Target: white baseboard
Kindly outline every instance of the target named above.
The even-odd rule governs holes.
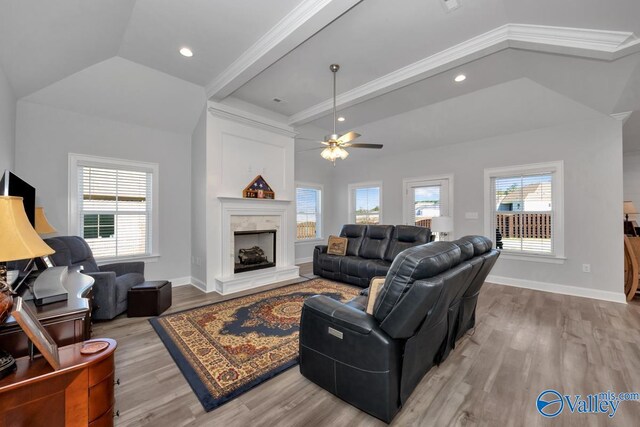
[[[307,257],[303,258],[299,258],[295,260],[295,264],[297,265],[300,264],[313,262],[313,257]]]
[[[192,278],[190,276],[186,276],[184,277],[176,278],[169,280],[171,282],[172,286],[172,287],[176,287],[181,286],[190,285],[191,283]]]
[[[560,294],[581,297],[626,304],[626,298],[623,292],[618,293],[609,291],[597,290],[588,288],[551,283],[512,278],[490,275],[486,278],[486,282],[502,285],[529,289]]]
[[[207,287],[205,283],[198,279],[194,277],[191,277],[190,280],[190,284],[195,287],[199,290],[203,292],[206,292]]]

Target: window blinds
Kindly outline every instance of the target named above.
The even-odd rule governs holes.
[[[78,197],[81,233],[91,248],[96,258],[113,258],[144,255],[150,254],[151,228],[151,198],[152,176],[151,172],[115,169],[81,165],[78,169]]]
[[[320,190],[312,188],[296,188],[296,208],[297,230],[297,240],[318,238],[320,231],[319,227],[320,213]]]
[[[492,178],[492,191],[494,199],[493,208],[493,228],[502,235],[503,249],[518,252],[553,254],[554,228],[553,222],[554,214],[554,208],[552,187],[553,183],[553,172],[548,173],[526,174],[512,176]]]

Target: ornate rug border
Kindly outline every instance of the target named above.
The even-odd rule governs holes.
[[[214,398],[210,393],[207,387],[200,379],[198,374],[160,322],[161,318],[195,310],[249,296],[254,294],[250,294],[227,299],[220,301],[165,314],[148,320],[192,389],[206,412],[209,412],[268,380],[299,364],[299,356],[293,360],[282,365],[247,383],[225,396],[218,399]],[[257,293],[268,292],[274,290],[284,289],[288,287],[300,285],[318,279],[314,278],[259,292]],[[337,282],[341,285],[355,288],[359,287]],[[330,282],[335,282],[327,279],[321,279]]]

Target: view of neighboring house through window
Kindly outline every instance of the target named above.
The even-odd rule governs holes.
[[[321,237],[321,187],[304,186],[296,188],[296,209],[297,231],[297,240],[317,239]]]
[[[350,188],[350,213],[352,221],[357,224],[380,224],[382,215],[381,202],[381,187],[378,185],[352,185]]]
[[[404,201],[405,205],[405,224],[431,228],[431,219],[435,217],[444,216],[449,216],[450,178],[434,178],[432,179],[412,179],[404,181],[405,197]]]
[[[493,205],[494,209],[493,218],[496,234],[502,237],[503,249],[508,251],[550,254],[554,254],[554,211],[555,205],[553,188],[554,184],[554,171],[534,173],[525,173],[509,176],[493,177],[491,181]]]
[[[87,164],[77,163],[77,208],[78,220],[77,224],[79,235],[84,237],[97,259],[108,259],[151,255],[152,223],[152,194],[153,170],[146,170],[138,168],[126,169],[121,166],[97,165],[91,162]]]

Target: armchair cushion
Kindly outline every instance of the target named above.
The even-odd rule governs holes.
[[[116,302],[121,303],[126,302],[129,289],[136,285],[143,283],[145,279],[143,275],[138,273],[127,273],[116,277],[115,281],[116,291]]]
[[[100,271],[112,271],[116,273],[116,276],[120,276],[124,275],[128,273],[136,273],[144,276],[144,270],[145,266],[144,262],[122,262],[120,263],[115,263],[103,265],[99,266]]]
[[[366,232],[362,242],[359,254],[360,257],[368,259],[383,259],[387,251],[391,238],[394,227],[390,225],[369,225],[366,230]]]
[[[346,256],[358,256],[360,249],[367,227],[366,225],[356,224],[348,224],[343,226],[342,231],[341,229],[340,237],[344,237],[348,238],[348,242]]]

